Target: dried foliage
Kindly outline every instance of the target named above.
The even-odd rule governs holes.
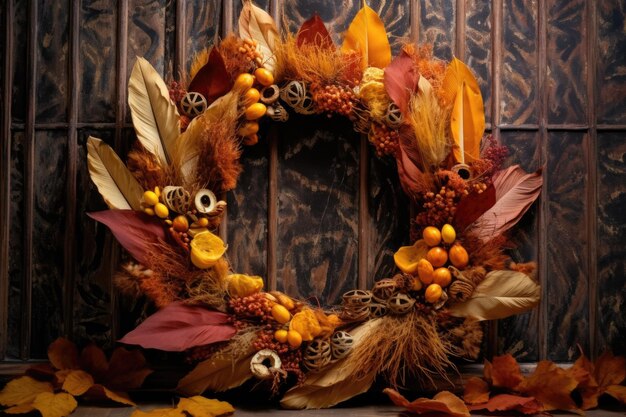
[[[152,190],[156,187],[168,183],[167,171],[159,162],[155,155],[145,150],[139,141],[135,141],[131,150],[128,154],[126,164],[131,173],[141,185],[144,190]]]
[[[147,412],[139,410],[134,411],[131,417],[214,417],[228,415],[234,413],[235,409],[229,403],[213,399],[208,399],[201,396],[195,396],[188,398],[181,398],[178,403],[176,408],[168,408],[154,409]]]
[[[439,94],[445,73],[446,69],[446,63],[433,57],[433,46],[430,44],[426,44],[418,46],[412,43],[408,43],[402,46],[403,52],[410,56],[413,60],[417,70],[421,76],[425,78],[431,85],[439,99],[441,105],[446,108],[446,106]],[[453,103],[448,103],[447,106],[449,106]]]
[[[507,265],[510,261],[510,257],[504,252],[508,249],[512,248],[512,244],[509,241],[506,236],[502,235],[496,237],[486,242],[484,242],[474,234],[466,233],[461,240],[463,246],[471,255],[471,263],[474,265],[479,265],[488,271],[502,270],[506,269]]]
[[[442,391],[435,395],[432,399],[424,398],[419,398],[411,402],[393,389],[387,388],[384,391],[397,406],[407,409],[408,413],[432,415],[434,413],[441,413],[439,415],[443,415],[451,417],[469,417],[470,413],[463,401],[455,395],[447,391]]]
[[[254,63],[246,53],[246,46],[243,40],[230,33],[216,46],[224,60],[227,72],[230,74],[237,74],[250,72],[254,69],[255,65]],[[205,64],[208,61],[208,50],[207,52]]]

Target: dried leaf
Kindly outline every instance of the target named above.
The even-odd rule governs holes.
[[[198,92],[204,96],[208,105],[212,104],[215,100],[229,92],[232,87],[233,83],[225,65],[223,58],[217,48],[213,47],[209,55],[207,63],[199,70],[191,81],[188,87],[188,91]]]
[[[482,193],[473,192],[461,199],[457,207],[453,221],[453,225],[460,231],[463,231],[494,205],[496,201],[496,193],[494,185],[490,184]]]
[[[57,388],[55,387],[60,387],[64,383],[66,378],[73,370],[69,369],[63,369],[65,370],[60,370],[55,372],[55,377],[54,381],[55,389]]]
[[[53,386],[47,382],[40,382],[28,376],[23,376],[9,381],[0,393],[0,404],[4,406],[13,406],[31,403],[40,393],[49,392],[53,392]]]
[[[186,414],[182,410],[171,408],[161,408],[157,409],[154,409],[150,411],[146,412],[139,410],[135,410],[131,415],[131,417],[186,417]]]
[[[90,136],[87,141],[89,175],[106,203],[111,209],[130,210],[141,210],[140,201],[142,197],[143,190],[139,183],[113,149],[101,140]]]
[[[316,12],[310,19],[304,22],[297,33],[296,42],[297,46],[301,47],[304,45],[309,45],[316,46],[323,49],[334,49],[335,46],[327,29],[323,22]]]
[[[88,216],[108,226],[111,231],[119,243],[139,262],[145,265],[148,264],[149,257],[148,254],[154,250],[154,245],[161,240],[166,240],[166,236],[164,228],[160,222],[154,217],[149,216],[144,213],[131,210],[108,210],[104,211],[88,213]]]
[[[493,367],[490,361],[489,361],[485,359],[484,363],[483,372],[483,379],[490,385],[492,384],[493,380]]]
[[[468,408],[472,411],[487,409],[489,412],[508,411],[517,411],[526,414],[536,414],[542,411],[543,409],[542,405],[533,397],[526,397],[508,394],[500,394],[493,397],[486,403],[478,405],[470,405]]]
[[[60,337],[49,345],[47,352],[48,356],[51,363],[55,368],[60,370],[69,369],[79,369],[78,349],[75,344],[67,339]]]
[[[42,413],[42,417],[65,417],[72,413],[77,408],[77,403],[72,395],[65,393],[59,393],[55,394],[50,392],[43,392],[38,395],[33,402],[33,407]]]
[[[391,50],[384,24],[376,12],[368,6],[364,5],[353,19],[344,37],[344,41],[341,49],[345,54],[354,51],[361,55],[361,65],[363,69],[369,66],[373,67],[384,68],[390,64],[391,60]]]
[[[510,389],[514,391],[520,383],[524,380],[519,365],[515,359],[510,353],[505,355],[494,357],[492,361],[492,384],[494,387]]]
[[[489,399],[489,385],[482,378],[474,377],[470,377],[467,381],[465,385],[464,390],[463,399],[466,404],[481,404],[486,403]]]
[[[517,388],[519,392],[535,397],[543,406],[545,411],[556,410],[565,410],[580,413],[581,411],[576,404],[570,395],[579,383],[565,371],[552,362],[548,361],[542,361],[537,364],[536,369],[532,375],[524,380]]]
[[[148,368],[144,357],[140,350],[128,350],[122,347],[118,347],[113,352],[110,359],[108,371],[104,377],[100,382],[111,390],[120,391],[126,391],[141,387],[145,379],[153,371]]]
[[[101,380],[105,375],[108,370],[109,365],[108,360],[103,350],[95,344],[91,343],[81,350],[79,362],[81,369],[92,375],[95,380]]]
[[[42,381],[53,381],[55,378],[55,369],[50,363],[46,362],[47,363],[42,363],[36,364],[30,367],[26,370],[25,375],[29,376],[37,380]]]
[[[11,407],[2,411],[3,413],[10,414],[23,414],[28,413],[35,410],[35,409],[32,404],[28,403],[30,404],[23,404]]]
[[[598,398],[600,394],[598,384],[593,375],[593,365],[582,353],[581,355],[573,365],[573,366],[565,371],[576,380],[578,384],[576,390],[579,394],[582,400],[581,409],[586,410],[597,407],[598,403]]]
[[[487,241],[499,235],[514,226],[537,198],[541,194],[542,180],[541,170],[528,175],[518,164],[498,172],[493,176],[493,182],[496,192],[496,203],[473,223],[471,229],[474,234],[483,241]]]
[[[384,84],[388,95],[401,111],[403,115],[407,114],[410,96],[417,91],[420,75],[415,67],[413,58],[404,51],[399,55],[385,68],[384,77]]]
[[[236,334],[236,330],[229,322],[229,316],[220,312],[209,310],[204,307],[184,304],[180,302],[170,304],[149,317],[136,328],[121,339],[120,343],[139,345],[145,348],[179,352],[195,347],[229,340]]]
[[[219,401],[214,399],[210,399],[200,396],[196,396],[189,398],[181,398],[177,406],[177,409],[184,411],[194,417],[216,417],[232,413],[236,410],[227,402]]]
[[[466,302],[453,305],[449,308],[450,314],[457,317],[469,317],[479,320],[491,320],[503,318],[529,310],[538,304],[540,297],[540,286],[527,275],[520,272],[503,270],[489,272],[481,283],[475,289],[470,299]]]
[[[263,56],[263,66],[271,72],[273,72],[276,64],[276,59],[274,54],[277,44],[280,40],[280,36],[273,18],[266,12],[262,9],[254,5],[249,0],[245,0],[239,19],[239,34],[242,39],[252,39],[257,41],[257,48]]]
[[[435,413],[439,412],[451,417],[469,417],[470,413],[467,407],[460,398],[448,391],[442,391],[435,395],[433,399],[419,398],[409,403],[401,394],[387,387],[383,392],[387,394],[394,403],[398,406],[406,408],[409,412],[419,414]]]
[[[67,392],[74,396],[78,396],[82,395],[86,392],[94,385],[94,381],[93,377],[86,372],[81,370],[72,370],[66,377],[62,385],[62,389]]]
[[[612,385],[605,388],[604,393],[605,393],[611,396],[623,404],[626,404],[626,386],[618,385]]]
[[[119,404],[131,406],[137,405],[129,398],[128,394],[121,392],[116,392],[109,389],[100,384],[95,384],[86,392],[85,397],[91,400],[95,400],[99,402],[109,401],[109,400]]]
[[[620,385],[626,378],[626,358],[619,356],[614,356],[611,352],[605,351],[596,361],[594,375],[602,392],[605,387],[612,385]]]
[[[180,133],[180,117],[175,104],[171,101],[168,88],[160,76],[148,61],[143,58],[138,57],[131,74],[128,86],[128,103],[130,107],[133,123],[138,139],[146,150],[157,156],[163,166],[169,165],[170,155],[175,141]]]

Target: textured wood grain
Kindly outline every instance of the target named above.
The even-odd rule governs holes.
[[[585,149],[586,142],[584,133],[552,132],[549,137],[546,173],[549,216],[546,220],[547,230],[547,273],[542,285],[547,286],[547,300],[549,313],[547,330],[549,351],[547,358],[556,361],[572,361],[578,357],[577,343],[585,352],[589,352],[588,289],[587,269],[589,260],[585,251],[588,209],[586,205],[587,179],[586,172]]]
[[[587,69],[585,53],[585,41],[587,37],[586,31],[585,4],[584,0],[549,0],[548,6],[547,62],[549,67],[547,76],[548,98],[548,123],[576,123],[583,124],[586,120],[586,89]]]
[[[491,123],[491,88],[492,90],[491,65],[492,56],[491,47],[491,2],[488,0],[469,0],[466,5],[465,29],[466,33],[466,39],[465,62],[472,70],[478,81],[484,101],[486,123]]]
[[[434,47],[434,53],[436,57],[446,60],[450,60],[453,56],[453,50],[455,39],[455,9],[453,0],[426,0],[420,3],[420,8],[419,43],[431,43]]]
[[[597,191],[598,201],[597,215],[598,221],[598,249],[596,262],[598,270],[598,300],[599,314],[597,331],[598,347],[599,353],[608,348],[618,352],[623,352],[626,345],[626,317],[623,312],[626,304],[626,248],[624,244],[624,237],[626,233],[626,178],[626,144],[624,132],[598,134],[598,187]]]
[[[14,2],[13,47],[13,66],[12,70],[13,74],[12,103],[11,110],[12,114],[11,121],[24,123],[26,119],[27,83],[27,78],[24,76],[25,72],[27,57],[27,48],[26,50],[28,29],[27,20],[28,0],[18,0]]]
[[[536,102],[538,93],[537,76],[537,7],[529,7],[528,1],[520,0],[510,0],[504,2],[503,17],[503,46],[504,56],[501,69],[502,73],[501,110],[501,123],[506,124],[514,124],[537,123],[538,119]]]
[[[327,121],[320,117],[297,118],[279,132],[279,156],[280,168],[278,174],[279,209],[278,214],[278,271],[277,278],[278,288],[291,294],[306,298],[317,297],[321,303],[335,303],[339,301],[341,294],[357,285],[356,275],[358,223],[358,163],[359,143],[357,135],[350,130],[349,122],[341,121]]]
[[[598,123],[626,123],[626,117],[626,70],[626,38],[623,31],[623,25],[626,18],[626,5],[623,1],[601,0],[597,2],[598,34],[597,45],[598,49],[597,76],[599,88],[599,96],[597,107]]]
[[[207,46],[214,44],[219,34],[219,17],[221,14],[221,3],[217,1],[192,0],[186,2],[185,19],[186,23],[185,44],[185,51],[187,56],[185,70],[189,69],[193,60],[193,56]]]
[[[78,122],[115,122],[115,76],[116,34],[114,30],[117,18],[117,10],[109,4],[94,0],[86,0],[81,3],[80,26],[79,86],[80,90],[78,109]]]

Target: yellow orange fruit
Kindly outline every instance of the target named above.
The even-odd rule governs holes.
[[[245,106],[249,106],[253,104],[258,102],[260,98],[260,93],[258,89],[254,88],[249,88],[245,93],[243,96],[243,102]]]
[[[443,291],[440,285],[433,283],[428,286],[425,292],[425,297],[426,301],[430,303],[434,303],[438,301],[441,297]]]
[[[428,284],[432,283],[433,279],[433,275],[434,269],[431,263],[426,259],[421,259],[418,263],[417,270],[418,276],[420,280],[423,284]]]
[[[161,203],[157,203],[154,207],[154,211],[156,215],[160,218],[167,218],[169,214],[169,212],[168,207]]]
[[[436,269],[433,273],[433,280],[435,284],[437,284],[443,288],[447,287],[451,282],[452,277],[450,271],[447,269],[449,268],[441,267]]]
[[[288,339],[288,331],[284,329],[279,329],[274,333],[274,337],[278,342],[283,343],[287,343]]]
[[[201,218],[200,217],[196,223],[195,221],[195,225],[198,227],[204,227],[208,226],[208,219],[205,217]]]
[[[448,259],[448,255],[446,250],[437,246],[430,249],[426,255],[426,259],[431,263],[434,268],[444,266]]]
[[[431,226],[427,226],[423,231],[422,235],[423,239],[427,244],[429,246],[436,246],[440,244],[442,238],[441,233],[438,228]]]
[[[244,92],[251,88],[255,80],[254,76],[248,73],[243,73],[238,75],[234,83],[233,88],[237,91]]]
[[[179,215],[173,220],[172,225],[173,229],[178,232],[185,232],[187,231],[189,227],[189,223],[186,217],[187,216]]]
[[[412,278],[411,280],[410,287],[411,291],[418,291],[422,289],[423,287],[422,281],[420,279],[416,278]]]
[[[272,316],[278,323],[283,324],[287,323],[291,319],[291,315],[287,309],[283,306],[279,304],[275,304],[272,308],[271,312]]]
[[[257,293],[264,287],[263,279],[259,276],[251,276],[244,274],[231,274],[226,277],[227,289],[230,296],[235,297],[246,297]]]
[[[247,122],[242,125],[238,130],[238,135],[243,136],[247,136],[255,134],[259,131],[259,125],[257,122],[251,121],[252,122]]]
[[[254,75],[258,83],[264,86],[268,86],[273,84],[274,82],[274,78],[272,73],[268,70],[264,68],[257,68],[259,69],[255,70]]]
[[[422,240],[418,240],[414,245],[401,247],[394,255],[394,260],[398,268],[403,272],[409,274],[414,274],[417,270],[419,260],[425,257],[428,249],[427,244]]]
[[[287,336],[287,341],[289,345],[293,348],[297,348],[301,345],[303,340],[301,334],[298,332],[294,330],[289,330]]]
[[[210,267],[216,263],[221,258],[225,252],[227,247],[220,237],[208,231],[205,231],[194,236],[190,243],[191,251],[191,262],[197,267],[201,269],[205,269]]]
[[[456,237],[456,232],[454,228],[454,227],[449,224],[445,224],[442,228],[441,230],[441,234],[443,241],[447,244],[451,244],[455,241]]]
[[[144,212],[149,215],[152,216],[156,215],[155,214],[154,210],[151,208],[144,208]]]
[[[159,202],[159,198],[155,192],[149,190],[144,192],[143,197],[143,201],[146,205],[153,206],[157,204]]]
[[[468,265],[469,261],[469,256],[467,252],[464,247],[459,244],[455,244],[450,248],[449,253],[450,262],[456,267],[460,269],[464,269]]]
[[[245,109],[245,116],[247,120],[253,120],[258,119],[264,115],[265,115],[267,109],[265,105],[262,103],[254,103]]]
[[[251,134],[253,135],[246,136],[243,141],[243,144],[247,146],[252,146],[257,144],[259,139],[259,138],[257,134]]]

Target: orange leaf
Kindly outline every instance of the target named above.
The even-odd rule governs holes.
[[[506,388],[514,391],[516,388],[524,379],[521,373],[519,365],[513,356],[509,354],[501,356],[497,356],[493,358],[492,369],[492,386],[497,387]]]
[[[469,408],[472,411],[487,409],[489,412],[506,411],[512,411],[514,410],[526,414],[536,414],[543,410],[542,406],[534,397],[525,397],[507,394],[501,394],[493,397],[486,403],[478,405],[470,405]]]
[[[479,404],[486,403],[489,399],[489,385],[483,379],[476,377],[470,377],[465,386],[464,391],[463,398],[466,404]]]
[[[564,370],[558,367],[553,363],[549,361],[542,361],[537,364],[535,372],[518,386],[517,390],[527,395],[535,397],[538,401],[542,403],[546,411],[555,410],[562,410],[580,412],[571,396],[572,391],[578,386],[578,382]]]
[[[42,413],[42,417],[65,417],[72,413],[77,408],[77,403],[72,395],[65,393],[60,393],[56,394],[48,392],[43,392],[38,395],[33,402],[33,407]]]
[[[493,381],[493,367],[492,363],[487,360],[484,361],[483,375],[483,379],[490,385],[492,385]]]
[[[76,345],[72,342],[64,338],[60,337],[53,342],[48,348],[48,357],[50,361],[55,368],[60,370],[71,369],[79,369],[78,351]]]
[[[75,396],[79,396],[85,393],[90,388],[94,385],[94,381],[93,377],[86,372],[80,370],[76,370],[70,372],[66,377],[63,383],[62,389],[71,394]]]
[[[63,369],[65,370],[60,370],[55,372],[55,378],[54,383],[56,388],[57,388],[63,385],[68,375],[72,373],[73,369]]]
[[[233,413],[236,410],[227,402],[219,401],[214,399],[210,399],[200,396],[196,396],[189,398],[181,398],[177,406],[178,409],[186,412],[194,417],[215,417]]]
[[[574,365],[565,371],[579,383],[576,390],[580,395],[582,400],[581,409],[586,410],[594,408],[598,406],[599,387],[593,375],[593,364],[583,355],[581,355],[574,364]]]
[[[23,405],[19,405],[11,407],[2,411],[3,413],[10,414],[23,414],[28,413],[35,410],[35,408],[31,405],[33,404],[21,404]]]
[[[446,413],[447,416],[454,417],[469,417],[470,413],[463,401],[455,395],[447,391],[442,391],[435,395],[433,399],[419,398],[409,403],[401,394],[387,387],[384,391],[396,405],[406,408],[410,413],[422,414],[435,412]]]
[[[325,25],[317,13],[315,13],[313,17],[303,23],[298,32],[296,38],[296,43],[298,47],[308,44],[313,46],[317,46],[322,49],[327,49],[334,50],[335,47],[331,37]]]
[[[120,347],[114,350],[110,359],[108,371],[105,376],[100,382],[110,389],[118,391],[126,391],[140,387],[145,379],[152,371],[146,367],[146,361],[140,350],[128,350],[122,347]]]
[[[349,53],[353,51],[360,53],[362,58],[361,65],[363,69],[369,66],[381,68],[388,66],[391,61],[391,49],[383,22],[375,11],[365,4],[354,18],[351,23],[345,35],[343,44],[341,50],[345,53]]]
[[[622,383],[626,377],[626,358],[619,356],[613,356],[611,352],[607,351],[596,360],[595,367],[595,377],[600,387],[601,393],[607,387],[611,385],[618,385]]]
[[[160,409],[154,409],[150,411],[146,412],[139,410],[135,410],[131,415],[131,417],[186,417],[182,410],[171,408],[162,408]]]
[[[52,392],[53,388],[51,384],[47,382],[40,382],[28,376],[24,376],[10,381],[0,392],[0,404],[6,406],[13,406],[31,403],[40,393],[47,392]]]
[[[94,377],[95,380],[101,380],[107,371],[109,366],[108,361],[105,354],[101,348],[94,344],[88,344],[81,352],[79,361],[80,367]]]
[[[110,400],[119,404],[134,406],[135,404],[129,397],[127,393],[112,391],[103,386],[99,384],[95,384],[88,390],[85,396],[91,400],[96,400],[102,402]]]
[[[626,386],[618,385],[613,385],[606,387],[606,388],[604,392],[605,393],[613,397],[619,401],[624,404],[626,404]]]

